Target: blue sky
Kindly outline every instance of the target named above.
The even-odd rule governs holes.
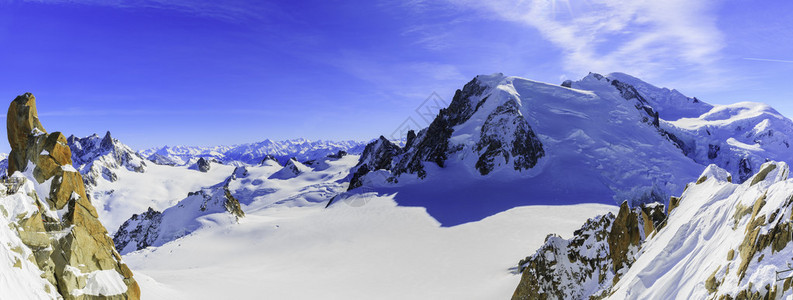
[[[48,0],[32,1],[0,0],[0,96],[10,101],[19,93],[34,92],[45,128],[82,136],[107,131],[136,149],[175,144],[202,145],[229,144],[291,138],[364,140],[393,133],[408,117],[425,126],[415,109],[434,92],[447,102],[455,90],[476,75],[498,72],[553,83],[582,77],[589,72],[625,72],[715,104],[749,101],[767,102],[787,116],[793,116],[793,88],[790,83],[793,72],[793,4],[789,1],[759,1],[737,0],[715,1],[530,0],[366,1],[295,1],[79,0]],[[0,151],[10,150],[3,142]]]

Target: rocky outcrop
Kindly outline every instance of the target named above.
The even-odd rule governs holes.
[[[477,152],[481,153],[475,165],[481,175],[486,175],[494,169],[494,161],[497,156],[503,156],[505,163],[510,163],[510,158],[514,159],[513,168],[518,171],[532,168],[545,153],[542,145],[524,117],[519,110],[517,103],[513,100],[509,100],[490,113],[482,126],[479,142],[475,145]]]
[[[337,159],[339,159],[348,155],[347,151],[341,150],[340,150],[336,153],[327,155],[328,158]]]
[[[420,131],[415,138],[411,138],[411,147],[404,149],[404,153],[394,164],[392,171],[397,176],[404,173],[415,174],[420,178],[426,178],[425,162],[435,163],[440,167],[444,167],[449,154],[462,149],[449,147],[449,141],[454,131],[453,127],[468,121],[487,99],[483,94],[487,90],[487,86],[481,83],[476,77],[465,85],[462,90],[457,90],[448,108],[442,109],[428,127]]]
[[[535,254],[524,259],[519,262],[519,270],[523,275],[511,299],[588,299],[590,294],[602,294],[598,291],[587,291],[582,288],[586,285],[608,287],[613,276],[609,258],[609,243],[608,238],[615,216],[610,213],[588,220],[580,229],[575,231],[573,238],[566,240],[556,235],[552,234],[546,237],[545,243]]]
[[[197,160],[196,165],[198,170],[205,173],[209,171],[211,166],[209,160],[206,159],[202,157]]]
[[[547,237],[545,243],[534,255],[527,257],[519,262],[518,269],[522,274],[520,282],[511,299],[595,299],[607,296],[610,289],[619,279],[621,274],[635,261],[643,241],[662,225],[665,219],[664,206],[659,203],[652,203],[631,209],[625,200],[616,216],[610,213],[590,219],[568,240],[552,234]]]
[[[361,156],[357,165],[351,170],[352,176],[348,189],[350,190],[362,186],[362,177],[372,171],[379,170],[390,170],[395,156],[401,154],[403,150],[398,146],[385,138],[384,136],[380,136],[378,139],[368,144],[365,148]]]
[[[113,237],[114,243],[117,249],[127,249],[130,243],[135,243],[129,248],[137,250],[146,248],[154,243],[158,236],[159,230],[159,226],[162,221],[162,213],[149,207],[146,212],[139,214],[133,214],[133,216],[122,224]]]
[[[614,220],[611,230],[608,237],[609,245],[609,257],[612,263],[612,269],[615,275],[613,278],[613,283],[617,282],[624,271],[628,269],[635,260],[642,242],[661,226],[666,217],[664,210],[664,206],[659,203],[651,203],[631,210],[626,201],[621,204],[619,212]]]
[[[37,117],[35,97],[29,93],[17,97],[10,105],[7,117],[8,138],[12,149],[9,159],[8,171],[12,174],[18,170],[17,177],[23,174],[38,187],[35,192],[31,191],[30,196],[35,199],[37,210],[32,216],[20,221],[18,228],[23,241],[34,251],[37,263],[46,278],[56,287],[64,299],[140,299],[139,288],[128,267],[123,263],[110,238],[107,231],[98,219],[97,213],[87,196],[82,177],[72,165],[72,154],[65,136],[59,132],[47,133]],[[99,272],[118,279],[116,288],[109,287],[97,293],[96,285],[108,284],[93,280]]]
[[[610,81],[613,86],[620,92],[621,96],[627,100],[636,100],[637,102],[634,106],[639,110],[644,112],[645,114],[643,121],[652,125],[659,129],[660,123],[659,113],[655,111],[646,99],[631,85],[615,79],[611,80],[604,77],[605,80]]]

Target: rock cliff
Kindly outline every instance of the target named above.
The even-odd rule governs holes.
[[[14,99],[9,108],[7,118],[7,130],[11,151],[8,162],[8,173],[18,180],[32,183],[29,191],[21,190],[35,204],[29,213],[19,216],[15,226],[23,243],[32,250],[38,267],[43,271],[42,277],[47,279],[64,299],[140,299],[140,291],[131,271],[123,262],[105,228],[98,219],[96,210],[86,195],[82,176],[72,165],[72,153],[63,134],[59,132],[47,133],[38,118],[35,97],[29,92]]]
[[[616,216],[611,213],[589,219],[568,241],[552,233],[547,237],[544,245],[533,255],[521,260],[518,264],[522,277],[512,299],[596,299],[606,296],[611,288],[634,262],[639,254],[640,248],[645,239],[651,236],[665,222],[664,206],[658,203],[652,203],[631,209],[625,200]]]

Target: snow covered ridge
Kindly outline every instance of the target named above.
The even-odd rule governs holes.
[[[684,118],[662,124],[663,128],[673,133],[683,141],[688,156],[697,162],[704,165],[713,163],[725,169],[736,176],[736,181],[743,182],[753,175],[765,161],[771,160],[778,161],[793,162],[793,122],[765,104],[742,102],[730,105],[717,106],[700,116],[692,118]]]
[[[793,179],[789,179],[789,165],[783,162],[769,162],[762,165],[759,172],[741,184],[731,182],[732,175],[715,165],[708,166],[696,182],[690,184],[680,197],[673,199],[667,218],[661,222],[655,231],[642,236],[646,240],[632,247],[630,264],[623,268],[609,266],[608,255],[620,244],[619,240],[603,239],[612,215],[600,216],[590,220],[569,240],[563,240],[550,236],[538,252],[520,263],[524,268],[522,280],[512,299],[528,299],[532,297],[563,298],[570,296],[577,299],[596,298],[623,299],[784,299],[793,295],[793,194]],[[606,279],[615,274],[613,281]]]
[[[233,180],[249,175],[245,167],[237,167],[231,176],[222,183],[194,192],[190,192],[186,198],[161,213],[150,208],[144,213],[134,215],[117,230],[113,238],[114,244],[121,254],[143,249],[149,246],[159,246],[188,234],[201,227],[200,217],[215,214],[214,218],[217,222],[232,223],[245,216],[239,202],[229,191],[229,183]]]
[[[283,162],[293,157],[300,161],[315,160],[342,151],[359,155],[366,143],[359,141],[325,141],[321,140],[313,141],[305,139],[296,139],[281,141],[274,141],[267,139],[261,142],[228,146],[201,147],[197,146],[168,146],[149,149],[140,151],[140,155],[155,163],[163,165],[188,165],[194,163],[199,157],[213,158],[226,164],[241,165],[258,165],[269,155]]]
[[[743,102],[727,106],[715,106],[673,90],[657,87],[625,74],[615,73],[605,76],[591,73],[579,81],[566,81],[560,86],[499,74],[478,76],[458,91],[448,108],[442,110],[428,128],[409,133],[404,147],[390,144],[382,138],[369,144],[351,174],[351,189],[363,186],[376,189],[418,184],[422,180],[450,176],[444,170],[455,170],[455,177],[469,173],[467,180],[486,178],[516,181],[516,185],[530,185],[535,198],[567,203],[584,195],[596,202],[634,200],[642,202],[665,201],[669,196],[679,194],[687,182],[693,181],[706,165],[715,164],[735,174],[737,182],[743,182],[767,160],[793,161],[793,152],[789,148],[793,139],[793,123],[766,105]]]

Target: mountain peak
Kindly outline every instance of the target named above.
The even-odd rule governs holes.
[[[22,174],[32,186],[20,197],[28,197],[31,202],[27,204],[33,211],[19,215],[19,234],[23,241],[35,254],[41,277],[47,279],[67,300],[88,290],[108,290],[104,296],[112,296],[127,299],[140,299],[140,290],[128,267],[121,261],[106,230],[97,217],[97,212],[87,195],[82,177],[72,165],[72,153],[65,136],[59,132],[46,133],[38,118],[34,97],[29,92],[13,100],[8,111],[7,127],[9,139],[12,148],[8,170],[13,177]],[[112,279],[97,283],[93,278],[96,272],[113,272]]]
[[[100,145],[102,148],[107,149],[111,148],[113,145],[113,139],[112,139],[110,131],[107,131],[103,138],[102,139]]]

